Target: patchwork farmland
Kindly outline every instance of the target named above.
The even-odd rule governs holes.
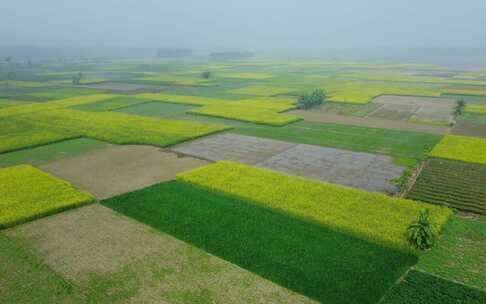
[[[34,65],[17,64],[19,79],[0,79],[0,303],[72,303],[307,303],[352,304],[486,303],[486,113],[486,74],[433,65],[322,60],[260,58],[218,61],[197,57],[172,59],[159,58],[46,60]],[[414,238],[410,229],[426,223],[433,233],[431,244]],[[85,78],[75,84],[72,77],[81,73]],[[319,103],[307,105],[305,100],[318,98]]]

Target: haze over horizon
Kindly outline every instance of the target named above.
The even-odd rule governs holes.
[[[0,13],[0,27],[7,30],[2,31],[1,45],[72,46],[92,45],[105,46],[162,45],[200,49],[239,49],[243,48],[260,50],[285,49],[300,50],[310,48],[455,48],[484,46],[486,38],[486,20],[484,16],[486,1],[470,0],[466,4],[458,1],[418,0],[402,2],[379,0],[368,2],[352,0],[338,1],[297,0],[239,1],[214,0],[210,1],[182,0],[175,3],[151,0],[144,1],[126,0],[119,1],[111,0],[98,1],[90,0],[71,2],[56,0],[37,1],[29,0],[16,0],[4,4]]]

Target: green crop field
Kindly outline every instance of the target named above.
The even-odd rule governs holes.
[[[221,76],[227,78],[245,79],[256,80],[263,80],[272,78],[274,76],[270,73],[260,72],[241,72],[239,73],[226,73],[218,74],[218,76]]]
[[[237,127],[234,132],[244,135],[263,137],[307,144],[326,146],[356,151],[386,154],[396,157],[411,158],[422,158],[442,139],[439,135],[381,129],[338,124],[305,122],[299,122],[286,126],[277,128],[264,126],[246,125]]]
[[[93,95],[102,93],[96,90],[85,88],[75,88],[77,87],[70,88],[66,88],[63,87],[59,88],[54,89],[56,90],[51,89],[38,91],[28,94],[28,96],[37,97],[42,98],[48,100],[56,100],[70,98],[78,96],[87,95]]]
[[[35,120],[24,120],[16,117],[4,118],[0,119],[0,153],[13,151],[29,147],[33,147],[63,140],[79,137],[81,135],[76,131],[71,131],[58,128],[54,128],[47,125],[38,124]]]
[[[440,204],[465,211],[486,214],[486,184],[486,166],[471,164],[455,161],[435,159],[429,159],[426,164],[408,195],[409,198],[430,203]]]
[[[363,304],[375,303],[405,270],[415,262],[415,257],[343,234],[319,225],[264,208],[260,206],[210,191],[193,187],[187,183],[167,182],[104,201],[103,204],[139,221],[194,245],[277,283],[321,302],[332,303],[349,303],[350,298]]]
[[[88,152],[104,148],[109,146],[108,143],[86,138],[77,138],[40,146],[7,153],[0,154],[0,167],[5,167],[23,164],[26,163],[37,165],[43,164],[47,162],[71,156],[79,155]]]
[[[481,290],[466,286],[421,272],[415,271],[410,271],[402,282],[393,288],[380,303],[387,304],[455,304],[459,303],[478,304],[486,303],[486,292]]]
[[[449,209],[428,204],[389,197],[385,195],[332,184],[318,182],[290,176],[229,161],[222,161],[208,166],[178,175],[178,180],[182,181],[212,190],[255,202],[260,205],[271,208],[313,221],[354,236],[396,248],[410,250],[404,236],[408,224],[416,218],[420,210],[429,209],[436,222],[439,232],[452,213]],[[380,222],[379,226],[372,224]]]
[[[474,124],[486,125],[486,115],[482,115],[473,113],[464,113],[461,115],[457,117],[458,121]]]
[[[0,98],[0,109],[15,106],[24,105],[28,105],[29,103],[30,102],[24,101],[13,100]]]
[[[440,142],[431,152],[430,156],[473,163],[484,165],[486,165],[486,139],[470,137],[450,135],[446,135]]]
[[[422,271],[453,281],[469,286],[472,286],[486,291],[486,270],[483,268],[486,263],[486,218],[482,216],[477,218],[465,218],[455,217],[450,221],[446,225],[442,236],[438,242],[436,247],[429,253],[420,257],[419,261],[415,268]]]
[[[109,111],[116,110],[142,103],[144,103],[147,101],[127,96],[121,96],[110,99],[102,101],[91,103],[73,106],[71,109],[96,112]]]
[[[251,86],[238,89],[236,89],[229,91],[229,92],[233,94],[244,95],[267,96],[272,96],[285,94],[292,93],[299,90],[296,89],[283,87],[266,86],[264,85],[259,85],[257,86]]]
[[[2,211],[0,214],[0,228],[8,227],[40,217],[94,201],[94,198],[88,193],[77,190],[70,184],[32,167],[28,165],[17,166],[0,169],[0,195],[2,198],[0,205]]]

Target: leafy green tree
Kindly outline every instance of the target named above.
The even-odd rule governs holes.
[[[466,103],[465,102],[464,100],[460,99],[461,100],[457,100],[455,110],[455,115],[457,116],[462,115],[463,111],[464,108]]]
[[[80,85],[82,77],[83,77],[83,75],[80,71],[78,74],[72,76],[72,84],[75,85]]]
[[[301,109],[308,109],[315,106],[320,105],[325,101],[326,96],[323,90],[319,89],[315,89],[312,93],[308,94],[306,94],[300,97],[297,103],[298,108]]]

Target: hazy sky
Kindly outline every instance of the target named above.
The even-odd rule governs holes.
[[[52,46],[87,45],[149,45],[214,49],[231,49],[340,48],[407,47],[455,47],[484,45],[486,41],[486,0],[342,0],[338,1],[312,0],[243,0],[239,1],[223,0],[60,0],[4,0],[0,10],[0,45],[29,45]]]

